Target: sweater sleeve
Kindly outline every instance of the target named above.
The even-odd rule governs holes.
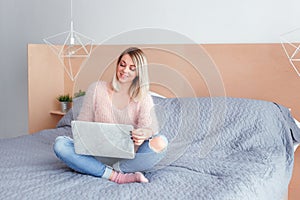
[[[94,110],[95,105],[96,87],[97,83],[94,83],[90,85],[87,91],[83,100],[82,106],[79,114],[77,118],[77,120],[82,121],[94,121],[94,116],[95,108]]]
[[[147,94],[144,98],[140,103],[140,107],[138,115],[138,122],[137,127],[140,128],[151,128],[155,134],[157,133],[159,128],[157,118],[155,113],[154,104],[151,96],[149,95],[151,94]]]

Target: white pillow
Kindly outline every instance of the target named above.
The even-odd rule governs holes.
[[[166,97],[162,95],[157,93],[158,92],[150,91],[150,95],[162,98],[166,98]]]
[[[293,118],[297,126],[300,128],[300,123],[297,119]],[[295,143],[297,144],[294,144],[294,152],[295,152],[299,145],[299,143]]]
[[[297,126],[300,128],[300,123],[297,119],[293,118]]]

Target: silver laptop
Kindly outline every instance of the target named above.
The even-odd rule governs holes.
[[[120,158],[133,159],[135,156],[134,148],[134,144],[129,133],[133,130],[133,126],[129,125],[119,124],[114,124],[93,122],[79,121],[72,121],[71,123],[75,149],[75,152],[78,154],[105,157],[109,157]]]

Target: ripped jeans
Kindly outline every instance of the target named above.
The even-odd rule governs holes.
[[[55,141],[53,148],[55,153],[57,157],[63,161],[67,166],[76,171],[81,173],[90,175],[98,177],[102,177],[106,169],[107,165],[102,162],[102,157],[98,158],[93,156],[81,155],[75,153],[74,144],[73,140],[69,137],[65,136],[58,136]],[[137,151],[134,159],[120,159],[112,166],[114,170],[123,172],[125,173],[141,171],[144,172],[154,167],[166,154],[167,146],[161,152],[156,152],[152,149],[150,145],[149,140],[146,140],[139,148]],[[168,144],[167,138],[162,135],[156,135],[153,137],[162,137],[167,144]]]

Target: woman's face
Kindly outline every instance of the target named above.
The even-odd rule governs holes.
[[[126,55],[123,55],[117,67],[116,73],[118,81],[121,83],[132,83],[132,82],[136,77],[137,76],[136,67],[133,62],[131,58],[128,54],[124,54]]]

